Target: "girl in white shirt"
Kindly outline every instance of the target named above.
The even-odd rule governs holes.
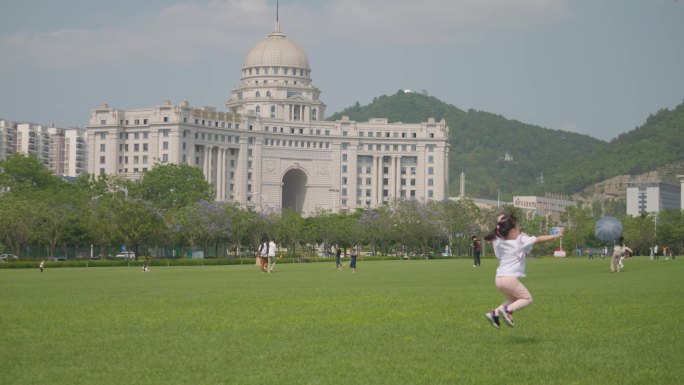
[[[563,236],[564,228],[559,228],[558,234],[537,236],[530,236],[521,232],[516,217],[508,215],[498,215],[496,228],[484,239],[492,243],[495,255],[500,262],[496,274],[495,283],[498,290],[505,296],[506,300],[497,308],[484,315],[494,327],[499,328],[500,324],[499,317],[503,319],[508,326],[513,327],[512,313],[530,305],[532,301],[532,296],[524,285],[519,281],[519,277],[526,277],[525,270],[526,255],[531,251],[534,244],[553,240]]]

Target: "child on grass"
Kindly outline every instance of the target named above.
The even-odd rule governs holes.
[[[624,260],[633,252],[631,248],[627,247],[624,243],[624,238],[622,235],[619,239],[618,244],[614,248],[614,256],[619,258],[617,265],[617,271],[620,272],[624,269]],[[611,271],[614,271],[614,267],[611,263]]]
[[[512,313],[530,305],[532,301],[532,296],[524,285],[518,279],[526,276],[525,269],[526,255],[531,251],[534,244],[553,240],[563,236],[564,228],[559,228],[558,234],[537,236],[530,236],[521,232],[516,218],[511,215],[498,215],[496,228],[484,238],[485,240],[492,243],[495,255],[499,262],[495,280],[496,287],[507,299],[498,307],[484,315],[492,325],[498,329],[500,325],[500,316],[508,326],[513,327]]]

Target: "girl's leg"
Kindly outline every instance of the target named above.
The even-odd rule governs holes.
[[[515,277],[496,277],[496,288],[508,299],[500,306],[509,313],[519,310],[528,306],[533,302],[533,298],[525,286]]]

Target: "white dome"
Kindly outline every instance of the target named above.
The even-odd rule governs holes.
[[[308,60],[303,49],[293,42],[289,40],[280,32],[278,23],[276,26],[275,31],[270,34],[268,38],[256,44],[249,52],[246,57],[243,68],[258,67],[289,67],[310,69]]]

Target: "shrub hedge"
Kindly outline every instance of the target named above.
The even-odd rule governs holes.
[[[148,266],[191,266],[214,265],[251,265],[255,264],[255,258],[216,258],[194,259],[179,258],[165,259],[147,259]],[[145,261],[142,259],[130,261],[122,260],[80,260],[58,261],[45,261],[45,268],[80,267],[141,267]],[[278,263],[301,263],[334,262],[336,258],[314,257],[306,257],[302,258],[290,257],[276,259]],[[0,269],[7,269],[38,268],[40,262],[35,260],[30,261],[18,261],[14,262],[0,263]],[[401,260],[405,258],[398,256],[360,256],[358,261],[368,261]],[[467,259],[471,257],[453,257],[435,256],[430,259]],[[422,259],[425,257],[412,257],[412,259]],[[348,256],[342,259],[348,261]]]

